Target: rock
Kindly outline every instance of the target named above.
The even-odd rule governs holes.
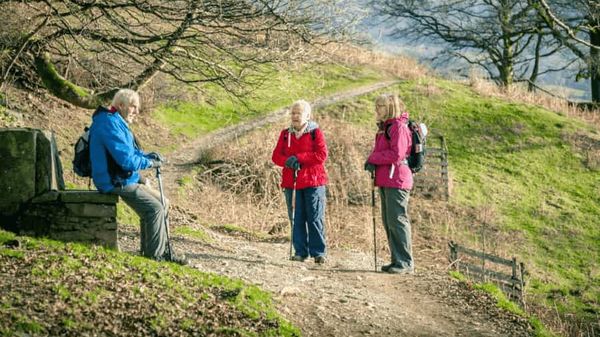
[[[287,286],[283,288],[279,292],[281,296],[296,296],[300,293],[300,289],[296,287],[291,286]]]
[[[0,197],[0,214],[5,215],[10,215],[17,212],[19,205],[35,196],[35,186],[36,178],[35,161],[36,136],[37,132],[29,129],[3,129],[0,133],[0,157],[3,161],[3,165],[0,171],[0,190],[4,192]]]

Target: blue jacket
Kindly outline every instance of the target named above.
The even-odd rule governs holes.
[[[90,128],[90,157],[92,168],[92,177],[95,185],[100,192],[106,193],[112,191],[117,185],[126,186],[139,181],[139,170],[151,167],[151,162],[141,150],[136,146],[133,134],[130,130],[127,123],[118,112],[113,112],[101,107],[94,114],[92,124]],[[108,153],[114,161],[109,173],[109,163],[110,159],[107,155]]]

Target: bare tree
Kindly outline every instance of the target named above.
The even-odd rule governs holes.
[[[2,85],[11,78],[26,86],[42,84],[55,95],[79,106],[91,108],[105,101],[120,87],[141,88],[159,72],[185,83],[213,82],[236,94],[249,81],[256,80],[262,64],[293,59],[307,53],[305,46],[347,38],[355,17],[340,15],[336,0],[174,0],[46,0],[12,1],[0,0],[0,9],[7,20],[0,29],[0,60]]]
[[[480,67],[486,71],[490,77],[500,85],[508,87],[516,81],[526,80],[535,81],[540,74],[563,69],[540,68],[540,60],[559,51],[559,44],[546,37],[550,33],[535,21],[535,10],[525,2],[516,0],[444,0],[440,1],[426,0],[421,1],[407,0],[372,0],[375,10],[393,27],[391,36],[432,43],[438,43],[443,50],[441,54],[461,59],[472,65]]]
[[[529,4],[535,7],[546,26],[550,28],[553,36],[565,46],[585,65],[580,71],[576,78],[590,78],[591,82],[591,91],[592,101],[596,103],[600,102],[600,1],[580,0],[553,0],[549,1],[543,0],[528,0]]]

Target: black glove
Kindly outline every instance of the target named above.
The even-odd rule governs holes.
[[[159,162],[164,162],[165,160],[159,153],[155,152],[151,152],[146,155],[149,159],[154,160],[161,161]]]
[[[374,172],[376,169],[376,165],[373,164],[368,162],[365,162],[364,167],[365,170],[371,172],[369,173],[374,173]]]
[[[162,166],[162,161],[152,159],[150,160],[151,162],[151,168],[157,168]]]
[[[289,156],[285,163],[285,166],[294,170],[299,170],[300,168],[300,164],[297,159],[296,156]]]

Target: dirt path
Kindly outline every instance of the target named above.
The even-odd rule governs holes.
[[[323,266],[316,266],[311,260],[303,263],[289,261],[289,243],[261,242],[209,231],[212,238],[211,244],[180,237],[173,238],[177,251],[185,252],[191,260],[191,266],[207,272],[212,272],[242,279],[273,293],[280,312],[301,329],[304,336],[529,336],[531,332],[529,325],[524,320],[496,308],[494,302],[487,296],[469,289],[463,284],[449,278],[445,268],[416,253],[417,269],[415,275],[391,275],[373,271],[373,255],[347,250],[329,250],[329,262]],[[186,145],[170,157],[172,163],[164,169],[167,195],[176,196],[176,180],[188,173],[203,151],[264,125],[275,122],[285,116],[285,110],[279,110],[259,119],[220,130]],[[331,96],[313,103],[317,108],[382,88],[391,85],[396,82],[385,82]],[[120,244],[123,250],[134,252],[138,250],[139,241],[138,233],[121,232]]]
[[[373,257],[364,253],[342,250],[329,251],[329,262],[323,266],[319,266],[308,260],[302,263],[289,261],[289,244],[251,241],[242,238],[211,232],[212,244],[177,237],[173,238],[177,251],[184,251],[191,260],[191,266],[206,272],[212,272],[238,278],[272,292],[281,313],[301,329],[304,336],[530,336],[528,323],[522,319],[497,309],[491,299],[484,295],[467,289],[465,285],[450,279],[445,271],[428,267],[428,261],[418,262],[416,273],[412,275],[391,275],[373,271]],[[121,248],[127,251],[137,251],[138,239],[137,233],[125,232],[121,234]]]

